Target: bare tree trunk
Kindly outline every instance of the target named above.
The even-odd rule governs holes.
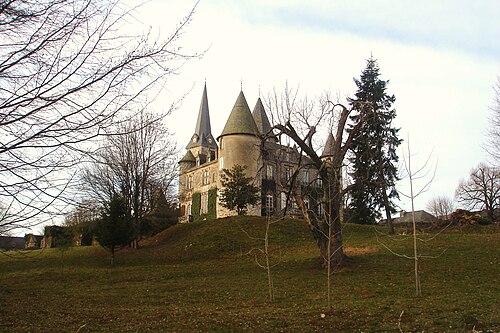
[[[264,242],[264,248],[266,267],[268,279],[269,295],[269,301],[273,302],[274,300],[274,289],[272,277],[271,272],[271,267],[269,255],[269,231],[270,225],[271,223],[269,215],[266,219],[266,226]]]
[[[407,170],[409,178],[410,184],[410,196],[412,212],[413,239],[413,245],[414,251],[413,255],[414,263],[415,285],[416,296],[422,296],[422,292],[421,288],[419,270],[419,260],[417,244],[417,233],[415,217],[414,199],[418,194],[422,193],[422,190],[417,194],[414,193],[413,182],[414,177],[418,174],[418,171],[415,173],[412,172],[411,163],[411,152],[410,148],[409,137],[407,141],[408,156],[408,160],[405,159],[405,166]],[[422,189],[425,190],[432,180]]]
[[[390,204],[388,196],[386,190],[385,185],[382,185],[382,189],[384,204],[385,211],[386,213],[387,225],[388,229],[388,233],[392,235],[395,232],[394,229],[391,213]]]

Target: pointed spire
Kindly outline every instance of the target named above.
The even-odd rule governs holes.
[[[326,142],[325,145],[323,152],[321,156],[322,158],[324,157],[333,156],[333,145],[334,147],[335,140],[332,133],[330,132]]]
[[[242,91],[241,91],[234,105],[230,115],[220,136],[219,137],[232,134],[248,134],[257,136],[259,135],[259,131],[250,111],[248,104]]]
[[[198,116],[195,132],[192,137],[190,143],[186,146],[187,149],[202,145],[215,148],[217,147],[216,143],[211,133],[211,128],[209,112],[208,99],[207,94],[206,81],[205,83],[202,98],[199,111]]]
[[[268,134],[271,129],[271,126],[260,97],[259,97],[252,113],[252,115],[256,124],[260,134],[264,135]]]

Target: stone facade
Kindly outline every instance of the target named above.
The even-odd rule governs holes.
[[[226,217],[237,214],[222,207],[218,199],[221,188],[220,175],[223,169],[229,169],[238,164],[244,166],[246,175],[254,179],[254,184],[260,188],[261,202],[247,210],[248,215],[282,215],[286,206],[288,215],[299,215],[298,208],[289,197],[289,185],[292,177],[296,178],[295,186],[302,194],[306,205],[317,214],[322,214],[320,199],[322,188],[322,184],[315,169],[306,167],[305,156],[301,156],[296,148],[279,144],[275,138],[267,138],[266,134],[272,133],[271,127],[260,97],[252,113],[242,91],[239,95],[222,132],[215,141],[211,132],[207,90],[205,85],[195,131],[186,149],[186,153],[179,163],[180,168],[179,185],[180,222]]]

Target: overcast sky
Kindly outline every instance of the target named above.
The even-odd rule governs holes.
[[[412,1],[349,1],[275,1],[263,0],[241,1],[200,0],[192,21],[182,38],[182,46],[189,52],[207,51],[201,59],[187,62],[170,82],[154,107],[158,109],[166,108],[169,102],[190,91],[179,110],[168,119],[168,126],[174,133],[180,147],[184,148],[194,131],[204,83],[206,79],[213,136],[218,137],[242,86],[251,110],[259,96],[265,97],[273,87],[282,88],[286,82],[293,87],[300,86],[301,93],[312,99],[326,91],[343,97],[353,95],[356,90],[353,78],[359,76],[371,54],[378,60],[382,80],[389,80],[388,92],[397,96],[394,106],[397,111],[396,126],[401,128],[400,135],[406,141],[409,134],[412,152],[416,154],[412,163],[419,165],[432,153],[431,162],[437,166],[436,177],[430,190],[416,200],[416,209],[424,209],[430,198],[440,195],[452,197],[460,179],[467,176],[470,169],[487,158],[481,148],[493,97],[492,87],[500,73],[500,25],[498,21],[500,2],[487,0],[477,1],[436,0]],[[140,8],[137,18],[157,31],[167,34],[195,3],[184,0],[153,0]],[[400,181],[400,190],[407,192],[408,179]],[[403,199],[400,204],[402,209],[410,210],[409,202]]]

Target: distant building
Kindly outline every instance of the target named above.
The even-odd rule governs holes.
[[[0,251],[19,250],[21,250],[25,248],[25,241],[24,237],[16,237],[4,236],[0,236]]]
[[[229,169],[238,164],[246,167],[246,176],[254,178],[254,184],[260,188],[261,200],[258,204],[248,209],[248,214],[260,216],[281,214],[287,205],[287,214],[299,213],[297,205],[292,201],[287,203],[287,195],[292,176],[295,175],[306,207],[322,216],[323,210],[318,193],[322,192],[322,183],[313,167],[309,167],[305,156],[301,156],[297,148],[279,144],[275,138],[265,139],[272,129],[260,97],[251,113],[244,94],[240,92],[231,111],[221,134],[215,139],[211,132],[210,119],[206,84],[205,84],[194,134],[186,147],[187,151],[180,161],[179,188],[180,222],[224,217],[237,214],[226,209],[219,202],[219,193],[222,188],[220,176],[223,169]],[[327,143],[323,156],[327,155],[329,144],[333,142],[333,135]]]
[[[24,238],[25,240],[25,248],[28,249],[37,249],[41,248],[42,242],[44,236],[40,235],[28,234],[26,234]]]
[[[418,210],[414,212],[415,222],[419,227],[423,227],[430,226],[436,223],[439,220],[435,216],[429,213],[424,210]],[[412,225],[413,221],[413,217],[412,212],[407,212],[403,210],[400,213],[399,217],[393,218],[392,220],[395,226],[401,226],[408,227]],[[381,219],[379,224],[383,225],[387,223],[387,219]]]

